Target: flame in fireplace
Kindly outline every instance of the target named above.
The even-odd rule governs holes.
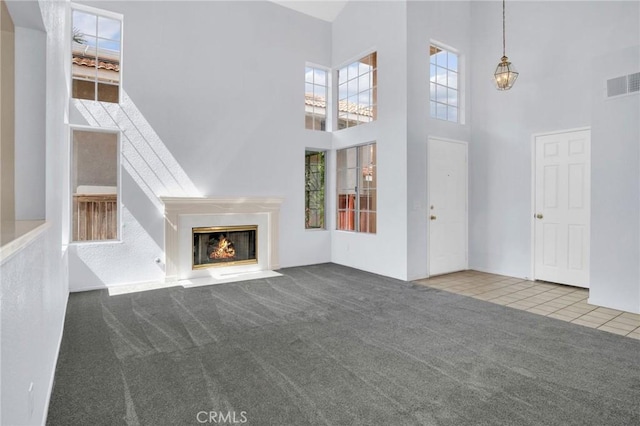
[[[218,241],[217,247],[214,248],[210,255],[210,259],[230,259],[235,257],[236,252],[233,243],[223,235]]]

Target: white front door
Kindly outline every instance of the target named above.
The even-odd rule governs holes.
[[[589,288],[590,195],[590,130],[581,130],[535,137],[535,172],[534,251],[534,279]]]
[[[429,275],[436,275],[468,269],[467,252],[467,144],[463,142],[448,141],[430,138],[428,142],[428,201],[429,243],[428,253],[429,259]]]

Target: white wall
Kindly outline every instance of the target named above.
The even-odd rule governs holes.
[[[333,148],[338,149],[373,141],[377,142],[378,203],[377,220],[377,235],[335,231],[335,166],[330,167],[331,177],[329,184],[332,239],[331,261],[341,264],[376,273],[401,279],[407,279],[407,173],[406,169],[407,155],[407,130],[406,125],[407,103],[407,19],[405,2],[348,2],[333,24],[332,39],[332,64],[336,69],[373,51],[377,51],[378,75],[378,118],[375,122],[333,132]]]
[[[407,5],[408,35],[408,106],[407,110],[408,134],[407,182],[408,190],[407,206],[408,210],[408,279],[413,280],[427,277],[427,225],[429,215],[427,187],[427,138],[431,136],[468,142],[470,141],[471,117],[469,106],[470,98],[469,81],[473,71],[470,66],[471,46],[471,10],[469,2],[461,1],[452,2],[436,1],[409,1]],[[429,91],[429,46],[432,41],[438,42],[454,49],[458,52],[461,72],[460,77],[460,87],[461,109],[465,114],[465,122],[455,123],[430,118]]]
[[[61,238],[61,190],[66,172],[58,157],[68,149],[64,120],[66,108],[66,82],[64,68],[66,53],[61,48],[68,39],[64,26],[65,3],[60,2],[42,2],[43,12],[48,33],[46,57],[38,57],[37,63],[47,68],[47,119],[40,121],[34,119],[28,126],[38,127],[30,135],[46,135],[46,209],[47,225],[35,232],[37,236],[22,250],[0,261],[0,374],[2,378],[0,388],[1,402],[0,423],[8,425],[44,424],[46,417],[64,319],[65,309],[68,294],[66,260]],[[19,14],[20,19],[13,18],[16,25],[43,20],[39,8],[22,2],[16,2],[34,13]],[[35,83],[43,76],[40,69],[30,71],[26,69],[23,77],[29,81],[31,71]],[[30,55],[45,54],[43,49],[17,53]],[[28,168],[31,163],[16,160],[17,168]],[[44,143],[34,151],[35,155],[43,156]],[[36,59],[17,58],[17,62],[27,63]],[[32,34],[32,41],[41,40],[39,35]],[[31,382],[33,386],[31,398],[27,395]],[[17,122],[18,127],[25,122]]]
[[[640,126],[637,121],[640,116],[640,94],[608,99],[604,97],[607,79],[640,72],[640,46],[636,45],[625,49],[613,50],[594,57],[592,64],[593,73],[592,86],[593,105],[592,116],[592,187],[591,284],[589,303],[640,313]]]
[[[592,144],[596,148],[605,142],[601,138],[604,131],[596,131],[597,122],[592,120],[595,107],[592,88],[599,76],[593,72],[594,59],[604,52],[637,45],[639,37],[639,2],[513,2],[507,3],[507,54],[521,74],[512,91],[500,92],[494,88],[491,78],[502,53],[501,2],[472,2],[472,91],[471,108],[473,112],[472,140],[470,146],[470,268],[519,277],[529,277],[531,273],[531,136],[535,133],[593,126]],[[596,205],[600,189],[615,176],[616,164],[608,164],[605,171],[594,170],[592,177],[593,198],[592,205]],[[608,226],[594,209],[591,234],[606,236],[591,243],[607,243],[608,250],[616,246],[611,234],[603,230]],[[598,257],[598,249],[592,245],[592,268],[596,272],[591,290],[599,294],[598,269],[611,272],[617,264]],[[623,306],[622,296],[615,296],[617,306]],[[636,267],[622,274],[638,274]],[[626,130],[635,123],[625,121]],[[594,151],[595,167],[600,163]]]
[[[303,101],[305,61],[330,66],[331,24],[268,2],[183,2],[160,1],[156,2],[88,2],[90,6],[121,13],[124,17],[123,74],[124,101],[122,105],[93,106],[91,102],[72,102],[71,123],[125,129],[122,139],[123,149],[122,188],[123,211],[122,242],[72,245],[70,258],[72,291],[139,281],[163,280],[163,271],[153,260],[163,257],[163,218],[158,196],[198,196],[217,197],[270,196],[283,197],[280,228],[280,265],[284,267],[330,261],[330,231],[304,231],[304,148],[330,149],[331,135],[305,130]]]
[[[531,137],[533,133],[589,126],[591,117],[591,71],[592,58],[612,45],[628,44],[633,35],[633,17],[614,5],[592,2],[547,3],[543,2],[512,2],[507,9],[507,54],[520,71],[520,77],[512,91],[500,92],[493,87],[491,77],[501,54],[501,5],[496,2],[472,2],[473,48],[476,53],[472,62],[474,71],[472,78],[473,142],[470,152],[471,214],[471,267],[521,277],[530,275],[531,252],[530,227],[531,219]],[[625,3],[630,7],[635,7],[633,3]],[[548,29],[540,33],[539,28]]]
[[[16,52],[15,73],[15,123],[15,165],[15,210],[16,220],[37,220],[45,218],[45,151],[45,117],[46,69],[44,60],[46,53],[46,35],[44,31],[29,28],[17,27],[15,31],[15,48]]]

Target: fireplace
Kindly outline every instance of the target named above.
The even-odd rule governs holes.
[[[259,278],[263,274],[275,274],[274,270],[279,268],[279,250],[278,246],[279,226],[279,211],[283,198],[214,198],[162,197],[165,207],[165,282],[177,282],[186,287],[196,285],[227,282],[249,276]],[[229,246],[229,241],[220,243],[222,235],[233,244],[233,251]],[[220,255],[210,256],[215,247]],[[254,249],[247,249],[245,243],[252,244]],[[239,239],[237,232],[246,235]]]
[[[193,256],[192,269],[199,269],[213,267],[237,265],[245,265],[258,263],[257,254],[257,237],[258,226],[215,226],[213,227],[196,227],[192,228],[193,241]]]

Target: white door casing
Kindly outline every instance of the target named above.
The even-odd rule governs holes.
[[[428,138],[428,206],[427,210],[428,230],[428,270],[430,276],[448,273],[468,269],[468,168],[467,164],[468,150],[467,143],[434,138]]]
[[[534,279],[589,288],[590,197],[590,130],[577,130],[553,134],[539,135],[534,137],[535,163],[534,170],[534,232]]]

